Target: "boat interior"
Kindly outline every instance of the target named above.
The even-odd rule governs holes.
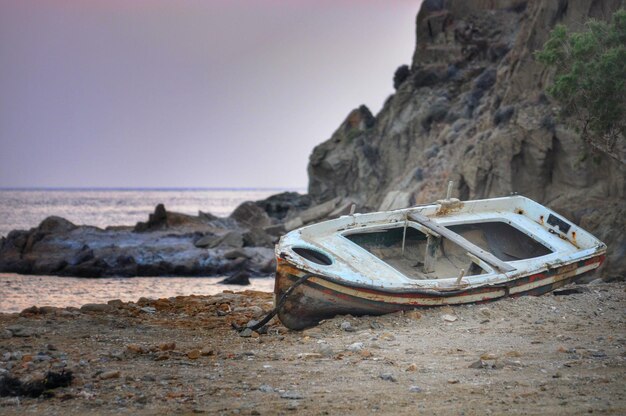
[[[534,258],[553,253],[550,249],[523,232],[505,222],[493,221],[446,226],[447,230],[463,238],[455,240],[454,235],[444,236],[421,231],[409,223],[406,227],[401,223],[391,228],[382,228],[346,233],[344,237],[366,250],[411,279],[438,279],[479,275],[491,272],[498,261],[510,262]],[[470,252],[464,240],[487,252],[486,256],[495,256],[495,263],[484,257],[480,258]]]

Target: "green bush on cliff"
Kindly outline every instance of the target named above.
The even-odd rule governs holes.
[[[570,33],[564,25],[556,26],[542,50],[536,53],[538,60],[556,70],[553,84],[547,88],[547,92],[558,101],[562,107],[563,115],[573,117],[583,138],[597,149],[624,163],[616,153],[617,146],[626,136],[626,10],[621,9],[614,13],[611,23],[591,19],[585,23],[585,31]]]

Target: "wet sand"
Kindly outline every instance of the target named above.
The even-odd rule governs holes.
[[[201,295],[210,295],[220,293],[224,290],[255,290],[269,292],[273,291],[274,280],[270,277],[266,278],[251,278],[251,285],[245,286],[218,284],[225,277],[148,277],[88,279],[67,277],[24,275],[0,273],[0,312],[19,312],[26,308],[34,305],[62,307],[70,306],[77,307],[89,303],[104,303],[112,299],[119,299],[125,301],[134,301],[141,297],[152,298],[164,298],[194,294]]]

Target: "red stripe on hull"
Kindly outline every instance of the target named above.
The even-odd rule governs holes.
[[[341,283],[324,276],[314,276],[320,283],[313,282],[311,278],[299,286],[290,294],[278,315],[282,323],[289,328],[298,330],[316,325],[321,320],[330,318],[341,314],[364,315],[377,315],[418,308],[449,304],[477,303],[499,299],[510,295],[510,291],[517,287],[538,283],[549,278],[573,272],[581,267],[602,263],[604,256],[598,256],[587,260],[528,276],[523,276],[501,284],[455,291],[414,290],[402,292]],[[277,300],[301,275],[308,272],[293,267],[282,259],[278,259],[275,287]],[[581,275],[573,275],[516,293],[511,296],[540,295],[571,282]],[[323,285],[338,286],[349,293],[343,293]]]

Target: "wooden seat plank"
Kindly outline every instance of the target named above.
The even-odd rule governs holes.
[[[445,227],[433,221],[429,218],[423,215],[416,213],[409,213],[408,218],[457,244],[468,251],[468,252],[492,266],[501,272],[507,272],[514,271],[515,268],[501,260],[491,253],[484,250],[469,241],[463,237],[457,234]]]

